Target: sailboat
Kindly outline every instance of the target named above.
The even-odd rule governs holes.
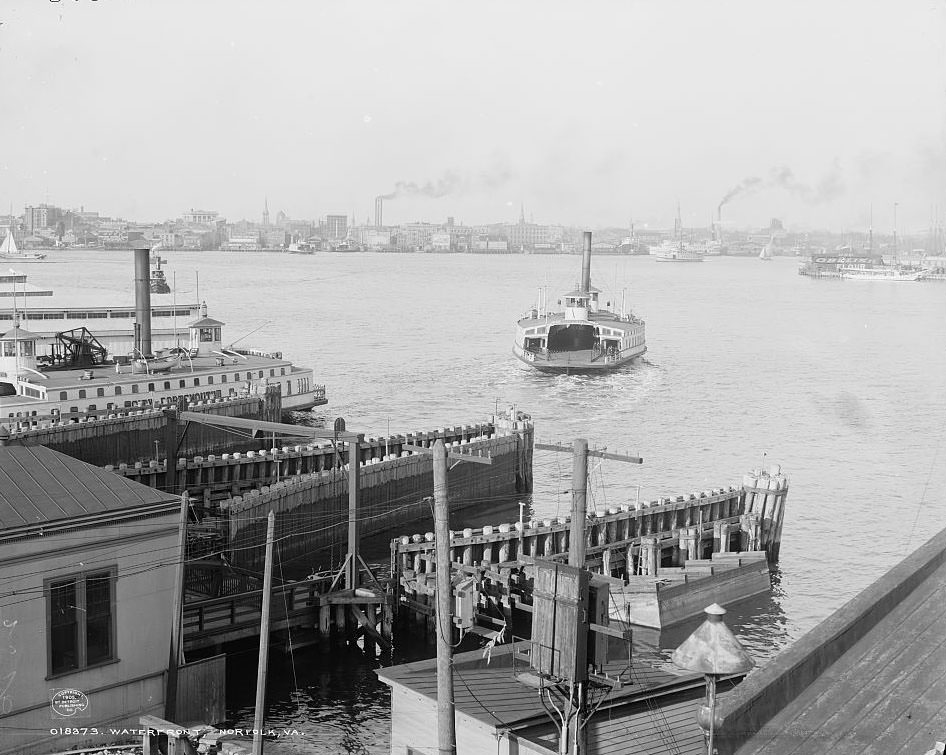
[[[7,227],[7,234],[0,248],[0,259],[23,261],[38,260],[44,259],[46,255],[43,253],[19,250],[16,244],[13,229],[12,227]]]
[[[772,250],[774,238],[774,233],[768,241],[764,246],[761,251],[759,255],[759,259],[765,261],[771,261],[774,256]]]

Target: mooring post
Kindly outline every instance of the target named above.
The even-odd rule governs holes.
[[[360,572],[358,504],[359,490],[360,445],[364,438],[364,434],[358,434],[349,441],[349,451],[348,455],[349,469],[348,491],[349,495],[348,550],[346,565],[346,589],[353,590],[358,587],[359,576]]]
[[[438,748],[440,755],[453,755],[456,751],[455,717],[454,708],[452,656],[452,612],[451,608],[452,588],[449,548],[450,544],[446,450],[443,441],[438,438],[432,448],[433,462],[435,514],[435,541],[437,564],[436,574],[437,584],[436,627],[437,649],[437,676]]]
[[[585,564],[587,501],[587,475],[588,441],[582,437],[574,440],[573,447],[572,500],[569,543],[569,566],[583,568]]]
[[[264,579],[262,594],[262,606],[260,630],[259,660],[256,692],[254,726],[253,755],[262,755],[263,751],[262,731],[264,722],[265,693],[268,659],[271,599],[272,575],[272,556],[274,536],[275,514],[272,510],[268,513],[267,524]]]

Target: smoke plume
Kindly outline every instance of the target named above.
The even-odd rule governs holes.
[[[786,190],[809,204],[819,204],[837,198],[845,191],[839,164],[835,162],[830,170],[813,186],[798,180],[788,166],[778,166],[771,169],[767,177],[752,176],[745,179],[728,191],[718,205],[718,211],[725,205],[739,197],[752,195],[766,189],[776,188]]]
[[[422,183],[402,181],[396,182],[394,190],[380,198],[387,200],[410,196],[419,197],[436,198],[498,188],[513,178],[513,173],[505,164],[499,163],[490,169],[475,173],[447,170],[439,178]]]

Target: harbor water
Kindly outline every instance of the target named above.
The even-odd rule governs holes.
[[[196,300],[197,279],[212,316],[225,322],[225,343],[255,330],[238,345],[281,350],[296,363],[314,367],[317,382],[325,382],[330,403],[304,422],[345,418],[349,428],[373,435],[473,423],[510,404],[533,416],[537,439],[565,443],[582,436],[592,445],[642,455],[643,466],[606,461],[590,465],[589,506],[596,509],[742,482],[744,471],[779,463],[791,479],[780,560],[772,596],[733,609],[727,619],[756,658],[762,661],[795,640],[946,524],[946,447],[946,284],[939,282],[863,282],[799,277],[796,259],[715,258],[693,265],[656,264],[650,257],[595,257],[591,280],[618,309],[624,287],[630,308],[646,320],[648,352],[642,361],[608,375],[549,375],[531,371],[511,355],[516,321],[547,285],[550,304],[575,284],[580,272],[579,256],[324,253],[312,255],[162,252],[179,303]],[[354,652],[329,656],[303,651],[272,665],[266,725],[291,731],[267,744],[267,754],[389,752],[389,697],[371,670],[377,665]],[[133,268],[130,252],[51,252],[47,262],[21,266],[32,283],[61,292],[76,288],[106,305],[109,291],[132,288]],[[527,501],[527,517],[548,518],[568,513],[571,457],[565,453],[535,452],[535,492]],[[251,727],[256,654],[249,652],[230,659],[230,727]],[[483,501],[469,517],[483,525],[516,519],[517,501]],[[639,638],[659,656],[686,635]],[[409,532],[431,530],[429,523],[416,523]]]

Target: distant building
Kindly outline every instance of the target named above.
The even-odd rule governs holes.
[[[451,240],[451,235],[448,231],[431,233],[429,247],[435,251],[450,251],[452,247]]]
[[[327,215],[324,221],[320,222],[320,232],[325,238],[338,240],[346,237],[348,233],[348,219],[346,215]]]
[[[289,234],[283,228],[273,227],[265,227],[260,234],[260,240],[263,248],[268,249],[276,249],[285,248],[289,243]]]
[[[28,233],[32,234],[39,230],[50,228],[55,228],[59,222],[63,220],[64,213],[60,208],[46,204],[42,204],[37,206],[26,206],[24,214],[24,225],[25,229]]]
[[[473,238],[472,251],[482,253],[504,253],[509,251],[509,245],[507,239],[501,236],[491,235],[478,235]]]
[[[183,214],[182,219],[185,224],[194,225],[214,225],[219,219],[219,213],[215,211],[197,210],[191,208],[191,210]]]
[[[0,580],[4,586],[0,604],[0,697],[3,703],[0,754],[32,755],[114,742],[108,728],[137,728],[140,715],[163,716],[170,641],[180,498],[133,482],[118,475],[41,446],[7,446],[0,437]]]
[[[259,233],[253,232],[241,232],[243,233],[231,234],[223,246],[224,250],[233,251],[258,251],[261,249]]]

